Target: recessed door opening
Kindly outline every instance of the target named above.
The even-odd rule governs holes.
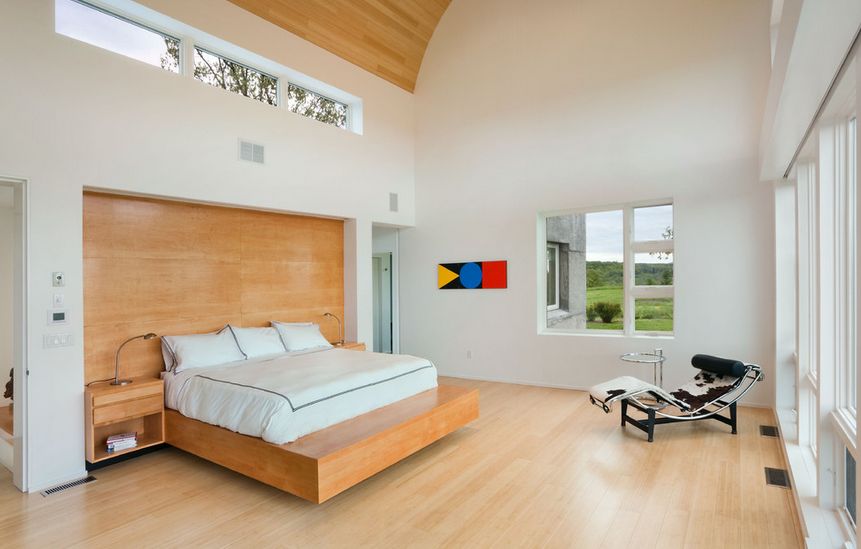
[[[11,481],[20,489],[25,490],[23,434],[24,426],[25,374],[23,365],[25,361],[25,239],[25,182],[0,178],[0,392],[0,473],[0,481]]]
[[[392,253],[382,253],[373,255],[372,259],[373,265],[373,301],[374,333],[373,352],[393,353],[392,339],[393,341],[392,298]]]

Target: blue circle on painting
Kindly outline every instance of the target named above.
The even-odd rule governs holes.
[[[480,286],[482,279],[482,271],[480,266],[475,263],[466,263],[461,268],[459,274],[461,283],[465,289],[473,289]]]

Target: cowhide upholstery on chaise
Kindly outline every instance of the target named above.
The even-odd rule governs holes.
[[[722,375],[706,371],[700,371],[694,378],[694,379],[671,392],[675,398],[687,404],[689,408],[695,410],[701,408],[707,404],[720,398],[727,393],[729,389],[737,383],[739,377],[727,375]]]
[[[677,398],[670,393],[657,386],[631,376],[621,376],[595,386],[590,389],[590,403],[600,407],[607,413],[611,413],[613,403],[621,400],[638,396],[649,396],[654,399],[666,402],[686,411],[691,409],[687,403]]]
[[[762,370],[758,365],[706,355],[695,355],[690,362],[699,371],[691,381],[672,391],[666,391],[662,388],[630,376],[619,377],[592,387],[589,397],[591,403],[602,408],[606,413],[610,413],[614,402],[621,401],[621,427],[629,424],[647,433],[649,443],[653,441],[654,427],[659,424],[712,419],[730,426],[733,434],[737,434],[737,401],[757,383],[763,379]],[[645,414],[646,418],[642,419],[627,415],[629,406]],[[667,406],[675,407],[679,413],[666,413]],[[729,417],[722,416],[719,412],[729,410]],[[649,400],[640,398],[648,396]]]

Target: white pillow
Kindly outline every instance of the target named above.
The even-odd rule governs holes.
[[[241,351],[249,358],[278,353],[284,353],[286,350],[276,329],[272,327],[262,327],[240,328],[231,326]]]
[[[297,351],[315,349],[329,348],[333,346],[323,337],[317,324],[309,323],[284,323],[273,321],[271,323],[277,330],[287,351]]]
[[[236,338],[228,325],[219,331],[214,333],[177,336],[162,336],[163,353],[167,359],[169,354],[170,363],[166,362],[166,369],[173,369],[174,373],[178,373],[186,369],[211,367],[246,359],[245,355],[239,347]],[[167,353],[164,353],[166,347]]]

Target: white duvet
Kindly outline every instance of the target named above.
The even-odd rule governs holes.
[[[271,443],[283,444],[308,434],[419,393],[437,387],[437,370],[428,360],[406,355],[394,355],[332,348],[313,352],[281,354],[230,363],[220,366],[185,370],[177,374],[164,372],[166,405],[188,417],[226,428],[243,434],[260,437]]]

